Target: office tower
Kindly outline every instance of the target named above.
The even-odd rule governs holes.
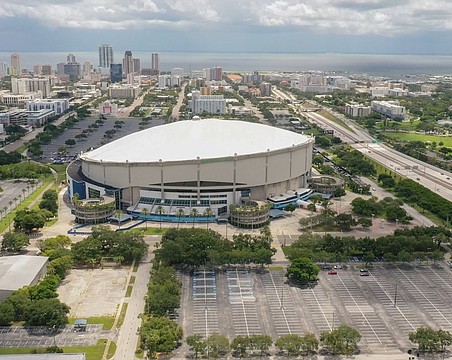
[[[138,59],[134,58],[133,61],[133,67],[134,73],[135,73],[139,74],[141,70],[141,64],[140,59]]]
[[[125,51],[125,53],[123,61],[123,72],[126,76],[127,75],[134,72],[133,65],[134,65],[133,61],[132,52],[130,51]]]
[[[83,65],[83,74],[85,75],[89,75],[91,72],[93,68],[93,67],[89,61],[86,61]]]
[[[110,68],[110,65],[114,63],[113,50],[112,46],[109,44],[102,44],[99,48],[99,67],[106,68]]]
[[[68,54],[67,59],[67,63],[63,65],[63,71],[65,75],[69,75],[69,80],[74,81],[79,80],[81,72],[81,67],[80,63],[76,62],[75,56],[72,54]]]
[[[223,75],[222,68],[218,66],[214,68],[210,68],[206,69],[206,80],[209,81],[221,81]]]
[[[7,75],[8,73],[9,67],[7,63],[5,62],[1,62],[0,65],[0,78],[1,78]]]
[[[110,75],[111,81],[112,83],[121,82],[122,80],[122,72],[123,74],[122,68],[122,64],[110,64]]]
[[[159,54],[157,53],[152,53],[151,58],[151,69],[154,70],[159,70]]]
[[[33,74],[36,75],[41,75],[42,73],[42,66],[38,64],[36,65],[34,65],[33,68]]]
[[[52,73],[52,66],[49,64],[45,64],[47,65],[42,65],[41,70],[41,74],[44,75],[51,75]]]
[[[57,74],[59,75],[63,75],[64,73],[64,63],[58,63],[57,66]]]
[[[74,63],[76,62],[75,55],[74,55],[71,53],[69,53],[67,57],[67,63]]]
[[[17,75],[21,73],[21,66],[20,55],[16,53],[13,53],[11,56],[11,66],[10,75]]]

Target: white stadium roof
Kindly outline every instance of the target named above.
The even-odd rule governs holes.
[[[108,162],[147,162],[170,161],[193,160],[197,158],[206,159],[246,155],[287,148],[308,142],[309,136],[265,125],[241,121],[210,119],[181,121],[154,127],[126,136],[96,149],[81,155],[81,159]]]

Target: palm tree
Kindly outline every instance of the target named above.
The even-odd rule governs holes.
[[[19,204],[20,204],[22,199],[22,195],[19,194],[18,196]]]
[[[115,216],[117,217],[118,221],[119,230],[121,227],[121,219],[122,211],[118,209],[118,210],[115,211]]]
[[[196,208],[192,208],[190,212],[190,216],[192,216],[193,220],[193,227],[192,225],[193,229],[195,225],[195,220],[198,215],[198,210]]]
[[[156,209],[156,213],[159,214],[160,218],[159,228],[161,229],[162,217],[162,213],[163,215],[165,213],[164,209],[162,205],[159,205]]]
[[[8,207],[6,206],[3,207],[3,212],[5,213],[5,217],[7,212]]]
[[[209,217],[209,218],[213,216],[213,211],[210,207],[206,209],[205,210],[203,214],[204,216]],[[207,219],[206,224],[207,231],[209,228],[209,219]]]
[[[179,208],[177,211],[177,213],[176,213],[178,217],[178,223],[177,228],[179,228],[180,222],[181,217],[185,215],[185,212],[183,208]]]
[[[18,198],[16,197],[15,196],[13,200],[15,204],[17,207],[17,202]]]
[[[31,188],[30,184],[27,184],[26,189],[27,187],[27,195],[28,197],[30,190],[30,186]]]
[[[141,212],[141,215],[144,217],[145,221],[145,227],[147,230],[147,215],[149,215],[149,210],[147,208],[143,208]]]
[[[13,203],[13,201],[11,200],[9,201],[10,211],[12,208],[11,207]]]

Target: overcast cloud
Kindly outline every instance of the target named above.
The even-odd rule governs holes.
[[[363,44],[365,37],[378,37],[398,45],[397,38],[408,37],[414,45],[413,37],[430,32],[432,40],[438,32],[444,36],[452,30],[452,1],[448,0],[278,0],[38,0],[1,0],[0,5],[0,37],[5,39],[0,47],[11,48],[16,44],[48,33],[53,42],[55,38],[55,32],[71,34],[71,41],[82,43],[87,30],[95,31],[94,37],[113,31],[120,37],[119,33],[126,31],[143,31],[171,33],[175,40],[178,34],[183,37],[189,32],[200,34],[207,32],[214,34],[223,33],[225,41],[231,40],[239,34],[245,38],[256,40],[252,34],[258,33],[274,35],[279,33],[292,34],[305,34],[316,37],[316,41],[328,36],[342,36],[344,40],[348,37]],[[448,43],[446,51],[450,52]]]

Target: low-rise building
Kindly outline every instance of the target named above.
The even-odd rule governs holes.
[[[129,85],[128,84],[124,85],[118,85],[117,84],[110,86],[108,89],[108,94],[109,98],[113,99],[118,98],[134,98],[138,97],[141,91],[141,89],[139,86]]]
[[[19,107],[24,105],[27,101],[31,101],[37,99],[41,99],[42,97],[41,91],[36,93],[17,94],[5,93],[1,94],[0,97],[1,102],[6,105],[9,106]]]
[[[69,103],[68,99],[44,99],[40,100],[28,101],[26,104],[26,109],[29,111],[38,111],[42,109],[50,109],[54,111],[56,115],[60,115],[69,109]]]
[[[30,126],[37,127],[41,126],[45,124],[49,121],[49,119],[55,116],[55,111],[51,109],[40,109],[42,110],[34,111],[27,111],[27,117],[28,125]]]
[[[223,95],[201,95],[200,91],[196,90],[192,92],[192,98],[189,102],[189,106],[191,110],[194,114],[201,114],[204,112],[211,114],[226,114],[226,101]]]
[[[252,115],[252,110],[244,106],[230,106],[229,109],[231,114],[235,116],[241,116]]]
[[[114,103],[107,100],[99,105],[99,114],[106,116],[116,116],[118,109],[118,108],[117,104]]]
[[[366,117],[370,115],[371,111],[371,107],[360,104],[346,104],[345,109],[345,114],[351,118]]]
[[[405,107],[400,105],[399,101],[371,101],[371,107],[372,111],[374,111],[378,113],[386,116],[393,119],[399,119],[404,120],[406,116],[406,111]]]
[[[0,257],[0,301],[2,301],[13,292],[25,286],[35,285],[41,279],[45,276],[47,269],[48,257],[38,256],[18,255],[16,256],[6,256]]]

